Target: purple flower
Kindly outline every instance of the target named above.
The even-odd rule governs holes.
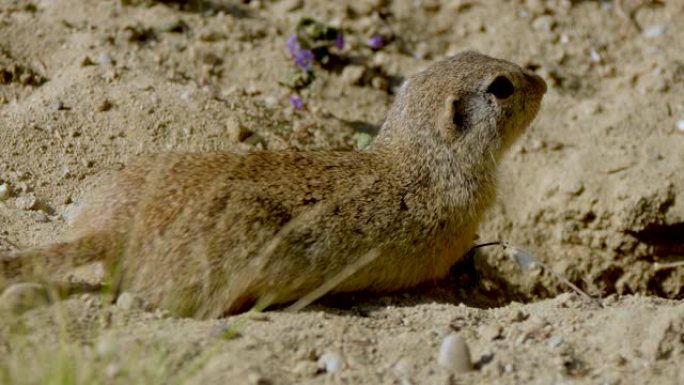
[[[300,50],[294,57],[296,65],[305,71],[309,71],[311,63],[313,63],[315,57],[311,50]]]
[[[288,40],[286,44],[288,51],[292,57],[296,57],[297,53],[301,51],[301,47],[299,43],[298,42],[297,37],[296,35],[292,35]]]
[[[290,102],[293,107],[298,110],[300,110],[304,108],[304,102],[302,98],[300,96],[296,95],[291,95],[290,98]]]
[[[312,51],[306,49],[302,49],[297,39],[297,35],[292,35],[288,40],[286,44],[287,49],[289,53],[295,60],[295,64],[301,69],[305,71],[309,71],[311,63],[314,63],[315,57]]]
[[[345,45],[344,35],[340,32],[338,32],[338,33],[335,40],[334,45],[337,49],[343,49]]]
[[[367,41],[368,46],[375,50],[378,50],[384,47],[385,43],[383,39],[380,35],[376,34],[369,39]]]

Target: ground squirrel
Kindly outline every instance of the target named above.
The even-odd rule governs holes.
[[[95,192],[76,219],[73,236],[68,241],[41,248],[0,255],[6,282],[36,278],[35,266],[48,266],[44,271],[104,260],[111,284],[138,293],[151,304],[184,315],[207,318],[240,312],[268,297],[268,304],[285,303],[301,298],[337,276],[348,266],[358,266],[326,292],[370,291],[383,292],[399,290],[444,277],[471,246],[482,214],[495,198],[496,165],[504,152],[535,117],[547,86],[542,78],[512,63],[473,52],[465,52],[435,63],[403,84],[376,139],[366,150],[342,152],[257,151],[246,154],[230,153],[161,154],[141,158],[119,173],[109,186]]]

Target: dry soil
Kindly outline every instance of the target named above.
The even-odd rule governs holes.
[[[567,0],[342,1],[282,0],[278,1],[0,0],[0,250],[55,242],[67,227],[71,209],[85,192],[140,153],[167,151],[353,148],[378,128],[401,80],[439,58],[470,48],[535,69],[550,85],[539,117],[514,147],[501,168],[499,199],[480,230],[480,242],[503,240],[534,256],[537,266],[524,271],[498,247],[479,250],[470,263],[456,266],[450,278],[436,287],[377,298],[360,295],[325,300],[299,313],[271,312],[206,321],[179,318],[144,306],[144,299],[128,293],[114,305],[106,297],[83,295],[0,322],[0,383],[55,383],[324,384],[455,384],[476,383],[543,384],[684,384],[684,267],[667,267],[684,256],[684,4],[682,0],[571,1]],[[302,17],[311,17],[344,30],[346,43],[334,67],[315,67],[316,81],[300,93],[305,108],[296,110],[289,102],[294,91],[281,84],[295,66],[284,45]],[[466,339],[475,370],[458,372],[438,365],[439,344],[452,332]],[[569,293],[556,276],[566,277],[595,299]],[[379,34],[385,46],[373,50],[366,41]]]

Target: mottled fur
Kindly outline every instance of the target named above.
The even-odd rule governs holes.
[[[408,80],[401,89],[374,143],[365,151],[333,152],[283,152],[164,154],[141,158],[116,176],[112,184],[93,195],[79,216],[72,241],[4,256],[5,277],[13,280],[30,278],[29,266],[70,266],[104,259],[112,281],[124,289],[139,292],[151,304],[196,317],[215,317],[240,311],[267,297],[269,303],[285,303],[304,296],[373,250],[378,256],[331,291],[335,292],[359,291],[388,292],[443,278],[470,247],[483,212],[495,198],[496,164],[505,150],[535,117],[546,87],[542,79],[514,64],[468,51],[436,63]],[[494,79],[504,75],[516,88],[512,96],[500,100],[486,90]]]

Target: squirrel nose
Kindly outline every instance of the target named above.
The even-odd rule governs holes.
[[[530,71],[524,71],[525,78],[531,83],[533,89],[541,94],[545,94],[547,90],[547,85],[543,78],[536,74]]]

